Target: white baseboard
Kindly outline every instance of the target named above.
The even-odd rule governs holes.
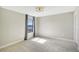
[[[76,42],[74,40],[61,37],[55,36],[51,37],[39,36],[37,37],[41,37],[53,39],[54,38],[59,40],[63,40],[67,41]]]
[[[17,40],[15,41],[14,41],[10,43],[6,44],[2,46],[0,46],[0,49],[5,48],[12,45],[20,42],[24,40]]]
[[[63,38],[58,38],[54,37],[54,38],[62,40],[74,42],[74,40]]]

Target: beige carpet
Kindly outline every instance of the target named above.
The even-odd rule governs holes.
[[[61,40],[56,39],[52,39],[38,38],[34,38],[32,39],[20,42],[16,44],[10,46],[3,49],[0,49],[0,52],[78,52],[77,47],[75,43],[71,41]]]

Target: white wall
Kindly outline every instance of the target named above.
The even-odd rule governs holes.
[[[39,26],[39,22],[40,18],[39,17],[35,17],[35,35],[37,38],[38,34]]]
[[[10,43],[18,40],[24,40],[25,30],[25,15],[23,14],[12,11],[6,9],[0,8],[0,48],[2,46]]]
[[[39,26],[38,31],[38,35],[41,36],[51,38],[55,38],[53,37],[58,38],[64,38],[68,40],[73,40],[73,26],[74,28],[73,23],[73,12],[69,12],[70,13],[68,13],[61,14],[48,16],[42,17],[39,18],[38,28]]]
[[[79,50],[79,7],[77,8],[76,9],[74,13],[74,37],[76,44],[77,42],[78,48]]]

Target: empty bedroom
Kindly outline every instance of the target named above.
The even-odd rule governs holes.
[[[79,50],[79,39],[78,34],[79,36],[79,30],[78,32],[79,28],[79,7],[73,6],[0,6],[0,29],[1,27],[0,32],[0,52],[78,52]]]

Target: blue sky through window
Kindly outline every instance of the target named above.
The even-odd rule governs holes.
[[[28,17],[28,25],[27,23],[28,27],[28,32],[33,32],[33,17],[29,16]]]
[[[28,16],[28,25],[32,25],[33,17]]]
[[[28,25],[32,25],[32,20],[30,18],[28,21]]]

